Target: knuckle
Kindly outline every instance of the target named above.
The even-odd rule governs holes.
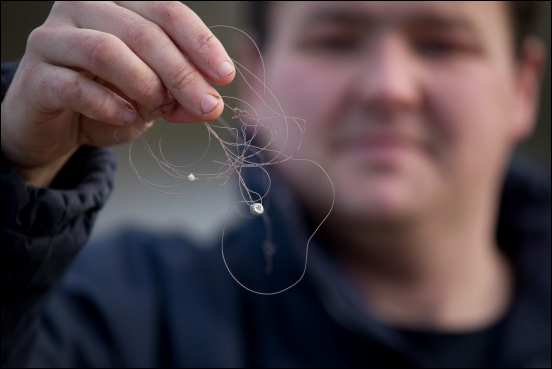
[[[51,13],[58,15],[65,15],[70,14],[76,11],[85,11],[95,4],[93,2],[81,1],[56,1],[53,6]]]
[[[57,90],[57,94],[60,100],[65,103],[69,102],[72,99],[78,100],[81,99],[83,92],[82,79],[78,77],[61,77],[58,81]]]
[[[158,37],[162,31],[156,24],[145,21],[135,21],[129,25],[127,32],[129,38],[129,42],[134,45],[150,45],[155,44],[155,40],[160,38]]]
[[[30,50],[42,44],[48,37],[49,32],[47,28],[43,26],[40,26],[32,31],[29,36],[27,40],[27,50]]]
[[[185,65],[183,66],[179,66],[171,75],[173,76],[171,85],[178,91],[180,91],[184,89],[188,86],[193,83],[197,75],[196,71],[189,65]]]
[[[83,46],[85,51],[92,62],[92,63],[109,64],[116,59],[119,55],[117,42],[115,37],[106,33],[101,35],[96,35],[89,38],[84,42]]]
[[[163,98],[162,97],[162,93],[163,87],[162,89],[161,82],[156,77],[152,77],[145,81],[142,85],[139,92],[141,97],[142,96],[148,101],[152,101],[152,103],[156,104],[161,102]]]
[[[216,37],[209,31],[204,29],[204,27],[201,27],[193,33],[191,45],[192,50],[196,52],[203,53],[207,53],[212,50],[215,46],[217,42]]]
[[[105,121],[111,117],[113,110],[112,108],[115,103],[114,98],[109,94],[99,95],[95,96],[93,100],[90,103],[91,107],[96,114],[96,116]]]
[[[162,1],[158,2],[151,3],[151,11],[155,14],[160,18],[166,20],[173,20],[178,14],[187,9],[186,7],[181,4],[177,2],[169,1]]]

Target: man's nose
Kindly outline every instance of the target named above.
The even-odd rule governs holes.
[[[359,96],[370,111],[388,117],[417,107],[422,101],[422,92],[420,82],[420,69],[406,42],[398,35],[391,33],[379,36],[374,43],[360,72],[360,77],[356,80]]]

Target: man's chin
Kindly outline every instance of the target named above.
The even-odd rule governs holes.
[[[356,191],[352,189],[336,196],[336,203],[335,210],[343,216],[368,222],[381,223],[394,223],[407,221],[421,211],[418,206],[420,202],[418,197],[406,188],[400,186],[389,184],[385,185],[383,184],[375,185],[369,187],[365,187]]]

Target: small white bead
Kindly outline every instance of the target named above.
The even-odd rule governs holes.
[[[250,210],[253,215],[258,216],[262,214],[263,214],[264,210],[263,205],[259,203],[254,203],[250,206]]]
[[[188,176],[188,180],[190,181],[194,181],[196,180],[196,176],[195,178],[194,174],[189,174]]]

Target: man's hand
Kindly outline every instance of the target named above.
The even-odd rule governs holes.
[[[176,102],[180,105],[170,105],[160,113],[170,121],[187,122],[216,119],[223,111],[222,98],[207,80],[221,86],[230,83],[236,74],[233,65],[223,46],[195,13],[179,2],[60,2],[55,4],[46,22],[31,33],[23,59],[2,104],[1,127],[1,144],[4,158],[30,185],[47,186],[74,151],[81,145],[104,146],[134,138],[146,114],[164,104]]]

